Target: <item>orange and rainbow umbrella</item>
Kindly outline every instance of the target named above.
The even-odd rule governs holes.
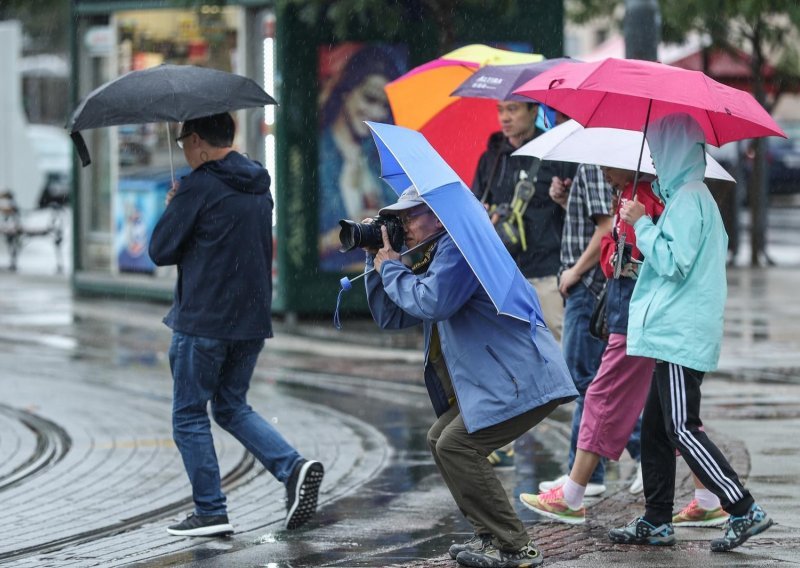
[[[430,143],[467,185],[471,185],[479,157],[486,148],[489,136],[499,129],[495,101],[487,99],[454,97],[450,94],[479,68],[485,65],[509,65],[542,61],[543,55],[513,52],[477,44],[455,50],[437,59],[417,67],[385,86],[396,124],[421,132]]]

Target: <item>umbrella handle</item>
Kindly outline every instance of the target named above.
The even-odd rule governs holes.
[[[650,99],[648,105],[641,146],[633,184],[631,199],[635,199],[640,173],[641,164],[646,137],[652,105],[652,99]],[[616,259],[613,272],[613,279],[619,279],[622,269],[622,258],[626,241],[626,233],[623,231],[618,237],[616,244]]]
[[[173,157],[171,130],[169,121],[165,122],[167,130],[168,136],[167,140],[168,144],[168,150],[170,162],[171,180],[172,182],[170,188],[171,190],[175,184],[175,175]]]
[[[613,279],[619,279],[622,271],[623,265],[623,259],[626,241],[626,233],[623,231],[619,236],[616,243],[615,260],[613,271]]]

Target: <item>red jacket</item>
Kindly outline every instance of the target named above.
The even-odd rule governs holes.
[[[619,218],[619,207],[623,199],[631,199],[633,182],[626,185],[622,192],[614,218],[614,227],[611,233],[604,236],[601,243],[600,267],[607,278],[613,278],[613,267],[611,263],[616,247],[616,235],[624,231],[626,235],[626,242],[633,245],[632,258],[642,260],[642,254],[635,245],[636,240],[633,227]],[[637,200],[645,206],[646,214],[652,218],[654,223],[664,209],[664,204],[653,194],[649,181],[638,181]]]

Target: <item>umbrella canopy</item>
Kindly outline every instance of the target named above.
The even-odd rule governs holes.
[[[543,57],[537,54],[525,54],[496,49],[483,45],[470,45],[451,52],[435,60],[415,68],[388,84],[385,88],[396,124],[422,132],[430,143],[463,180],[471,184],[480,155],[485,150],[489,136],[499,129],[495,102],[491,100],[455,97],[450,94],[477,69],[485,65],[517,64],[541,61]]]
[[[571,120],[557,126],[524,145],[512,154],[537,157],[542,160],[564,161],[599,165],[635,171],[637,167],[637,158],[641,142],[641,134],[634,131],[608,128],[585,128],[575,121]],[[706,152],[706,170],[705,177],[734,182],[734,178],[712,157]],[[649,148],[646,142],[639,171],[646,173],[656,175],[656,171],[653,166]]]
[[[185,65],[164,65],[130,72],[97,88],[83,99],[72,114],[67,126],[76,144],[84,166],[88,165],[89,157],[78,131],[86,129],[127,124],[138,124],[163,121],[176,122],[247,108],[256,107],[278,103],[253,80],[246,77],[214,69]]]
[[[643,131],[648,122],[671,113],[682,112],[690,114],[701,126],[704,131],[707,143],[717,146],[736,140],[766,136],[787,136],[767,112],[749,93],[718,83],[702,73],[647,61],[609,58],[601,61],[560,66],[543,73],[516,90],[516,94],[523,95],[553,107],[587,127],[607,127]]]
[[[499,313],[529,322],[534,336],[537,321],[544,322],[537,294],[524,277],[500,240],[484,208],[454,171],[436,151],[421,133],[397,126],[368,122],[380,155],[382,178],[399,194],[411,184],[416,186],[422,198],[435,213],[465,258]]]
[[[487,65],[478,69],[456,88],[452,95],[462,97],[485,98],[496,100],[530,102],[530,98],[512,92],[519,88],[527,82],[544,72],[564,63],[580,63],[580,61],[569,58],[556,58],[533,63],[527,63],[511,65]]]

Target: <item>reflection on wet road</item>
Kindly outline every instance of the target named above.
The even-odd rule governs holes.
[[[437,555],[469,531],[439,476],[424,441],[434,417],[419,375],[421,356],[417,350],[354,345],[284,334],[269,342],[257,370],[249,401],[310,456],[323,458],[328,472],[321,496],[321,510],[310,529],[291,533],[281,530],[283,489],[223,431],[215,431],[231,516],[238,533],[227,539],[174,539],[162,527],[190,510],[188,485],[170,434],[171,381],[165,354],[171,334],[160,322],[164,306],[73,299],[63,282],[31,286],[3,281],[0,303],[0,355],[4,360],[5,410],[0,417],[20,449],[7,464],[16,474],[0,469],[6,518],[0,561],[18,566],[112,566],[132,564],[144,566],[384,566]],[[500,472],[514,501],[520,491],[532,491],[540,478],[556,476],[563,455],[554,460],[546,447],[563,447],[563,427],[545,423],[518,442],[517,470]],[[14,531],[17,521],[36,530]],[[525,521],[533,521],[533,514],[520,508]]]

